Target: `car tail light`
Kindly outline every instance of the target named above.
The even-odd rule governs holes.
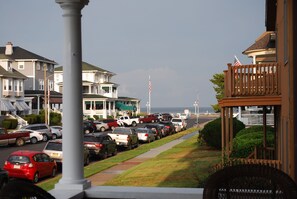
[[[103,148],[103,144],[99,143],[101,144],[96,144],[94,145],[98,148]]]
[[[168,126],[164,126],[168,129],[171,127]]]
[[[148,137],[148,134],[146,132],[145,136]]]

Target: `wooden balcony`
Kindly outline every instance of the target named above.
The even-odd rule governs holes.
[[[225,75],[225,97],[234,97],[255,96],[262,96],[281,95],[281,88],[280,81],[281,83],[280,74],[280,66],[276,63],[272,63],[268,64],[247,65],[233,66],[228,63],[228,70],[224,71]]]
[[[225,96],[219,103],[221,107],[244,106],[254,106],[277,105],[281,105],[281,78],[280,67],[278,63],[270,63],[268,64],[244,65],[237,66],[233,66],[230,64],[228,64],[228,70],[223,71],[225,75],[224,86],[224,92]]]

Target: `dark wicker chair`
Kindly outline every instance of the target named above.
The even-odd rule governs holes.
[[[55,199],[53,196],[46,191],[30,182],[26,181],[18,180],[10,180],[3,188],[0,192],[0,199],[47,199]]]
[[[206,182],[203,193],[203,199],[244,199],[260,198],[275,199],[297,199],[297,185],[287,174],[282,171],[268,166],[251,164],[241,164],[243,165],[228,166],[216,172],[209,177]]]

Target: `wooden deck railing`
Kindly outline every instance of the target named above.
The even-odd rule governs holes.
[[[280,81],[281,83],[280,74],[280,66],[276,63],[272,63],[268,64],[244,65],[237,66],[233,66],[230,64],[228,64],[228,70],[224,71],[225,75],[225,97],[255,96],[276,95],[281,95],[281,88]]]

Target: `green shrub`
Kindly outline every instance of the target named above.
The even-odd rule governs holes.
[[[222,135],[221,124],[221,118],[218,118],[206,124],[200,133],[203,139],[208,145],[217,149],[221,149],[222,148],[221,143],[221,138],[222,140],[221,133]],[[245,128],[245,125],[240,121],[235,118],[233,118],[233,136],[235,137],[237,133],[241,130]]]
[[[231,157],[238,158],[245,158],[249,156],[254,150],[255,145],[256,146],[260,146],[259,147],[263,145],[263,127],[261,126],[254,126],[243,130],[239,132],[233,140],[233,150],[231,156]],[[272,147],[274,144],[274,128],[271,127],[267,127],[267,146]]]
[[[18,120],[16,119],[7,119],[9,118],[5,119],[2,121],[2,127],[6,128],[7,129],[14,129],[16,128],[18,124]]]
[[[11,123],[10,121],[4,120],[2,122],[2,127],[6,129],[10,129]]]
[[[61,125],[62,121],[61,123],[62,118],[60,113],[51,112],[50,115],[50,125]]]

